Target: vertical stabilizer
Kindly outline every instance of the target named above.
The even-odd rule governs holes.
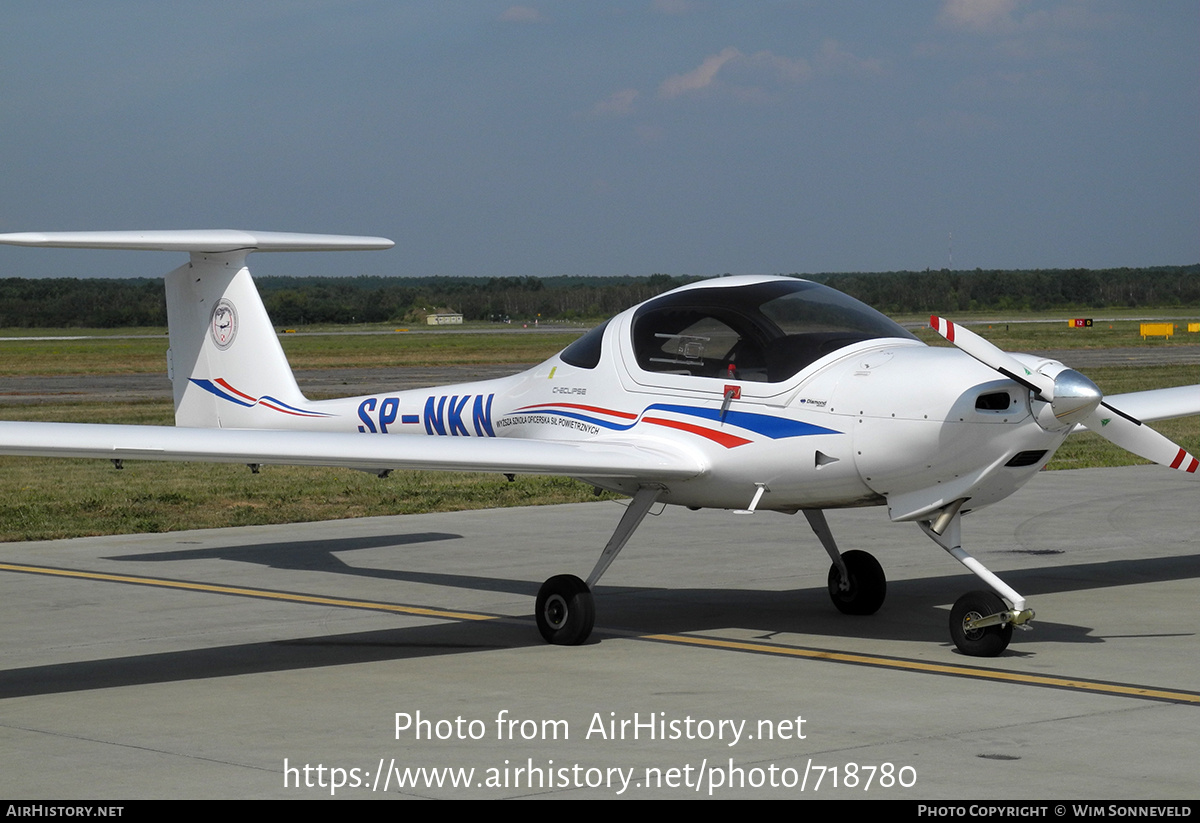
[[[220,253],[192,252],[190,262],[166,275],[166,292],[170,338],[170,375],[173,386],[176,421],[178,426],[240,428],[278,428],[280,409],[301,408],[307,403],[301,394],[245,262],[246,250]]]

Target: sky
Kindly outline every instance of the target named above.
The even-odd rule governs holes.
[[[249,261],[257,274],[426,276],[699,275],[996,268],[1092,268],[1200,263],[1200,4],[1192,0],[917,0],[913,2],[668,0],[506,2],[441,0],[239,0],[228,2],[6,0],[0,39],[0,231],[215,228],[381,235],[397,242],[387,253],[260,254]],[[182,262],[179,254],[0,248],[0,276],[158,276]]]

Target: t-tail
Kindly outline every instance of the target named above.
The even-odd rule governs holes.
[[[168,373],[172,382],[176,425],[189,427],[277,428],[281,415],[298,418],[323,416],[301,393],[246,264],[247,254],[257,251],[311,251],[388,249],[394,244],[386,238],[220,230],[22,233],[0,235],[0,243],[27,246],[168,251],[187,251],[191,260],[165,276],[169,332]]]

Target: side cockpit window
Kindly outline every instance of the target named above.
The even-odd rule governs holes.
[[[710,307],[667,307],[635,319],[635,350],[639,366],[646,371],[727,379],[762,381],[767,380],[760,337],[744,318]]]
[[[606,321],[602,324],[592,329],[570,345],[560,353],[560,359],[572,366],[587,369],[593,369],[599,364],[602,354],[602,348],[604,333],[609,321]]]
[[[748,285],[685,289],[648,302],[636,312],[633,322],[633,350],[642,371],[733,380],[774,383],[784,381],[827,354],[857,342],[879,338],[917,338],[880,313],[835,290],[811,282],[799,280],[773,280]]]

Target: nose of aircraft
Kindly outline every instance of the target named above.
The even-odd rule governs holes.
[[[1054,376],[1053,400],[1034,411],[1039,424],[1048,431],[1060,430],[1083,421],[1096,410],[1103,398],[1103,394],[1096,384],[1084,375],[1068,367]]]
[[[1031,404],[1039,424],[1048,431],[1067,432],[1074,423],[1079,423],[1122,448],[1147,459],[1195,475],[1200,462],[1183,448],[1104,400],[1098,388],[1088,379],[1067,368],[1052,377],[1044,370],[1032,371],[1011,355],[1002,351],[983,338],[945,319],[933,315],[930,324],[941,335],[975,359],[1029,388],[1033,399]],[[1058,407],[1059,379],[1066,394],[1060,414]],[[1039,403],[1050,408],[1038,408]]]

